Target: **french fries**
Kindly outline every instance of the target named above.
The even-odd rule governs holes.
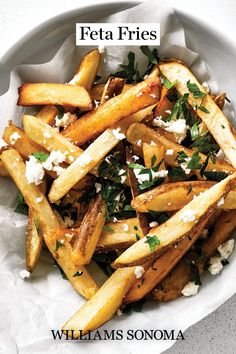
[[[22,85],[19,89],[19,93],[18,106],[44,105],[64,105],[73,107],[77,107],[90,109],[92,107],[92,103],[88,93],[84,87],[72,85],[54,83],[56,84],[46,83],[27,83]]]
[[[152,141],[157,144],[160,144],[164,146],[165,150],[173,150],[173,155],[165,155],[164,159],[167,165],[174,166],[179,166],[176,160],[178,152],[182,151],[189,157],[193,156],[193,151],[169,140],[161,133],[161,129],[157,132],[140,123],[133,123],[129,128],[127,132],[127,139],[130,143],[135,145],[139,147],[145,142],[150,144]],[[223,160],[217,160],[214,164],[210,159],[206,168],[206,171],[221,171],[227,173],[233,173],[235,170],[230,164]],[[199,154],[201,157],[201,162],[204,162],[206,158],[203,154]]]
[[[36,117],[41,120],[47,124],[51,126],[54,124],[56,116],[57,116],[59,112],[56,106],[51,105],[47,105],[45,106],[44,106],[36,113]]]
[[[90,300],[81,307],[67,322],[63,327],[63,330],[68,332],[68,336],[72,336],[72,329],[74,338],[78,336],[85,335],[88,331],[92,331],[99,327],[112,318],[115,313],[122,304],[123,298],[135,280],[135,267],[128,267],[130,268],[119,269],[114,272],[111,276]]]
[[[72,264],[71,257],[72,249],[65,237],[62,242],[58,241],[64,246],[58,246],[57,234],[59,229],[59,225],[57,219],[50,206],[46,198],[38,186],[32,184],[28,184],[25,174],[25,165],[20,155],[16,150],[10,149],[2,152],[1,159],[23,196],[30,209],[37,215],[38,221],[38,225],[43,235],[44,240],[49,250],[65,273],[68,279],[76,291],[77,291],[86,298],[90,298],[98,289],[96,284],[89,274],[85,267],[77,267]],[[42,201],[37,202],[38,198]]]
[[[33,210],[29,210],[28,223],[27,235],[26,242],[26,269],[30,272],[32,272],[36,266],[38,260],[41,252],[43,241],[43,235],[40,229],[38,220],[37,218],[32,211]]]
[[[214,208],[221,198],[226,196],[230,190],[235,185],[236,179],[236,175],[234,174],[215,185],[191,201],[173,216],[163,224],[152,229],[147,236],[152,237],[156,235],[160,243],[160,244],[154,246],[153,253],[147,242],[149,240],[145,237],[126,250],[122,255],[115,260],[114,267],[121,267],[137,265],[145,263],[147,260],[156,258],[178,241],[184,238],[188,232],[192,231],[199,226],[199,224],[203,216],[208,213]],[[185,214],[188,215],[190,211],[195,216],[189,219],[187,216],[185,220]]]
[[[155,261],[151,267],[147,269],[143,276],[139,279],[137,279],[126,295],[124,301],[124,303],[134,302],[139,300],[151,291],[152,291],[154,287],[162,281],[166,276],[174,267],[183,256],[190,248],[194,244],[201,234],[207,223],[211,215],[207,214],[199,224],[198,228],[193,230],[189,235],[179,242],[176,248],[172,248],[166,252],[159,258]]]
[[[187,92],[189,92],[187,86],[187,82],[196,84],[200,91],[206,94],[203,100],[194,98],[191,92],[188,99],[188,102],[193,108],[197,102],[198,107],[196,111],[198,115],[206,125],[208,129],[211,133],[221,148],[232,165],[236,168],[236,134],[233,128],[228,120],[224,114],[211,97],[207,93],[187,67],[181,63],[175,61],[171,62],[164,62],[159,65],[160,70],[163,75],[171,82],[178,80],[175,86],[181,95],[183,95]],[[204,110],[199,108],[203,106],[206,108]]]
[[[142,82],[101,105],[95,110],[88,113],[73,123],[64,130],[62,134],[67,138],[68,138],[77,145],[80,145],[86,142],[109,127],[117,123],[121,120],[141,110],[158,102],[160,94],[160,86],[158,78],[153,78]]]
[[[105,84],[94,84],[89,91],[90,95],[90,96],[93,100],[100,101],[103,93],[104,91]],[[125,84],[122,91],[124,92],[128,90],[134,86],[134,84]]]
[[[123,79],[112,77],[110,77],[104,87],[104,91],[103,91],[100,103],[101,104],[107,101],[113,97],[119,95],[122,91],[125,83]]]
[[[140,212],[159,211],[175,211],[180,209],[188,203],[196,196],[212,187],[217,182],[209,181],[191,181],[189,182],[179,182],[167,183],[152,189],[152,190],[145,193],[139,195],[132,200],[131,204],[134,209]],[[218,206],[221,209],[236,209],[236,190],[234,189],[229,192],[229,193],[225,199],[224,203]]]
[[[52,201],[56,201],[66,194],[75,184],[79,181],[101,161],[105,155],[109,153],[120,141],[119,135],[118,137],[114,134],[114,130],[121,134],[125,133],[130,125],[135,121],[142,121],[147,114],[155,107],[151,106],[136,113],[129,117],[128,117],[121,122],[108,129],[99,136],[80,156],[76,161],[72,163],[70,167],[58,178],[54,182],[51,188],[49,195],[49,199]]]
[[[74,241],[72,255],[72,259],[75,265],[79,266],[87,264],[91,261],[92,256],[94,252],[105,223],[106,219],[106,211],[104,202],[100,194],[95,199],[90,202],[89,208],[82,222],[78,236]]]

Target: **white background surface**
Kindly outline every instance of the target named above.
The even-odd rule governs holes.
[[[84,1],[82,0],[0,0],[0,23],[1,27],[0,46],[0,57],[25,34],[35,27],[51,17],[76,8],[94,4],[101,3],[101,1],[89,0]],[[230,300],[222,307],[186,332],[186,341],[178,343],[167,352],[175,354],[180,353],[215,353],[234,353],[236,348],[235,341],[235,313],[236,297]],[[236,42],[234,37],[236,6],[236,0],[230,0],[225,1],[219,0],[198,0],[194,1],[184,0],[171,0],[170,2],[173,6],[178,8],[199,18],[203,21],[215,27],[216,31],[222,33]],[[103,3],[112,1],[102,0]]]

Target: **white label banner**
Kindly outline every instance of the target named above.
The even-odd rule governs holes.
[[[111,46],[116,45],[132,45],[136,46],[145,45],[153,45],[155,46],[160,45],[160,23],[80,23],[82,24],[76,23],[76,46],[86,45],[90,45],[101,46],[107,45]]]

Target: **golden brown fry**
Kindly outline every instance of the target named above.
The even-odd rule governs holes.
[[[96,84],[92,86],[89,92],[91,97],[93,100],[100,101],[104,90],[105,84]],[[125,84],[123,90],[124,93],[126,91],[135,85],[133,84]]]
[[[36,113],[36,117],[49,125],[53,125],[55,121],[55,118],[58,114],[59,113],[57,107],[52,105],[48,105],[43,107],[39,110],[40,111]]]
[[[70,85],[66,84],[40,83],[27,83],[22,85],[19,89],[19,93],[18,106],[44,105],[65,105],[70,107],[92,108],[92,103],[88,93],[84,87],[80,86]]]
[[[42,232],[44,240],[49,250],[65,273],[68,279],[76,291],[77,291],[85,297],[90,299],[98,289],[96,284],[89,274],[85,267],[77,267],[72,263],[71,258],[72,248],[66,238],[58,240],[57,238],[59,230],[59,223],[48,202],[46,197],[41,191],[39,187],[33,184],[28,184],[25,174],[25,165],[20,155],[16,150],[10,149],[2,152],[1,159],[18,188],[21,192],[26,202],[29,207],[37,217],[40,230]],[[37,198],[41,198],[41,202],[37,202]]]
[[[231,125],[229,121],[224,114],[211,97],[207,93],[195,77],[188,68],[184,65],[175,61],[170,62],[162,63],[159,66],[161,73],[171,82],[178,80],[175,86],[178,92],[183,95],[188,92],[187,83],[189,80],[192,83],[196,84],[200,91],[206,94],[204,98],[197,99],[192,96],[194,96],[191,92],[188,98],[188,102],[193,108],[196,104],[200,107],[204,107],[204,109],[197,108],[196,112],[201,119],[206,125],[208,129],[215,139],[221,148],[232,165],[236,168],[236,133]]]
[[[106,251],[126,248],[128,247],[137,241],[137,237],[143,237],[142,229],[140,227],[139,222],[137,218],[131,218],[129,219],[121,220],[118,222],[110,222],[106,224],[99,239],[96,250],[101,251]]]
[[[157,187],[145,193],[139,195],[132,200],[131,204],[134,209],[140,212],[148,212],[149,210],[156,211],[174,211],[178,210],[182,208],[196,196],[212,187],[217,182],[209,181],[191,181],[187,182],[179,182],[167,183]],[[234,189],[229,192],[229,193],[225,199],[224,203],[218,206],[221,209],[236,209],[236,190]]]
[[[64,171],[58,179],[54,181],[49,194],[49,199],[52,201],[56,201],[66,194],[71,188],[99,163],[107,154],[111,150],[120,142],[120,138],[114,134],[114,130],[120,133],[124,134],[127,130],[130,125],[135,121],[142,121],[146,115],[155,107],[151,106],[147,108],[136,113],[129,117],[125,118],[122,122],[118,123],[105,131],[92,143],[89,146],[79,158],[74,162],[72,164],[66,171]]]
[[[74,330],[73,335],[75,337],[83,335],[90,331],[94,330],[102,325],[110,319],[111,319],[121,305],[123,300],[123,298],[135,280],[135,267],[131,267],[129,268],[119,269],[114,272],[111,276],[90,300],[81,307],[67,322],[63,327],[63,330],[67,331],[68,335],[71,336],[72,334],[71,330]]]
[[[122,92],[123,88],[125,83],[123,79],[114,77],[109,77],[108,81],[107,82],[104,87],[104,91],[103,91],[100,103],[101,104],[118,95]]]
[[[43,236],[41,231],[39,227],[39,223],[37,217],[35,217],[33,212],[29,209],[28,221],[28,225],[26,243],[26,269],[30,272],[32,272],[35,268],[39,258],[41,252],[43,241]]]
[[[9,177],[9,174],[7,170],[4,166],[1,160],[0,161],[0,176],[3,177]]]
[[[63,131],[63,135],[78,145],[80,145],[86,142],[109,127],[117,123],[124,118],[130,116],[130,115],[156,103],[159,99],[160,93],[160,84],[158,78],[145,80],[134,87],[113,98],[101,105],[95,110],[88,113],[73,123]]]
[[[165,155],[164,159],[167,165],[174,166],[179,166],[176,160],[177,154],[179,151],[183,151],[190,157],[192,156],[193,150],[184,147],[167,139],[163,133],[162,135],[162,130],[155,131],[140,123],[133,123],[129,128],[126,136],[128,141],[133,144],[138,145],[136,146],[141,147],[144,142],[151,144],[152,140],[154,143],[163,145],[166,151],[168,149],[173,150],[173,155]],[[223,160],[217,160],[215,164],[210,159],[206,168],[206,171],[221,171],[227,173],[233,173],[235,170],[230,164]],[[202,154],[198,154],[201,156],[201,162],[205,162],[206,156]]]
[[[188,237],[186,237],[177,244],[177,247],[172,248],[166,252],[159,258],[155,261],[153,265],[149,268],[146,271],[140,279],[137,279],[125,297],[124,302],[126,303],[138,301],[151,291],[155,286],[161,282],[174,267],[179,261],[183,256],[191,247],[196,241],[202,233],[211,215],[207,215],[199,224],[199,227],[188,234]]]
[[[96,198],[91,201],[87,212],[84,218],[80,227],[80,230],[77,237],[74,241],[73,247],[72,258],[74,264],[78,266],[87,264],[90,262],[103,229],[105,223],[106,217],[106,211],[104,202],[100,194]]]
[[[159,226],[152,229],[147,236],[152,237],[154,236],[158,237],[160,244],[154,246],[154,250],[151,249],[146,241],[148,241],[147,237],[141,239],[128,249],[119,257],[115,260],[114,265],[116,267],[120,267],[137,265],[145,263],[148,259],[154,259],[159,256],[174,244],[182,239],[191,231],[193,232],[195,228],[198,228],[199,224],[204,216],[208,214],[211,210],[215,208],[219,200],[223,197],[225,197],[235,184],[236,182],[236,174],[233,174],[215,185],[191,201],[164,223]]]
[[[152,145],[147,143],[143,143],[143,152],[144,162],[146,167],[149,168],[155,167],[162,161],[161,165],[159,167],[159,172],[160,170],[164,170],[166,169],[165,167],[164,158],[165,150],[163,145]]]

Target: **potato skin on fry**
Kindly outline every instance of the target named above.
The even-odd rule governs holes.
[[[130,115],[156,103],[159,99],[161,90],[159,80],[158,78],[153,78],[140,83],[134,87],[109,100],[101,105],[95,110],[88,113],[72,124],[63,131],[62,134],[78,145],[80,145],[86,142],[109,127],[115,124],[124,118],[130,116]]]
[[[92,108],[92,103],[88,93],[84,87],[80,86],[64,84],[52,83],[25,83],[18,89],[19,97],[17,105],[21,106],[42,105],[64,105],[74,107],[78,107],[90,109]]]

